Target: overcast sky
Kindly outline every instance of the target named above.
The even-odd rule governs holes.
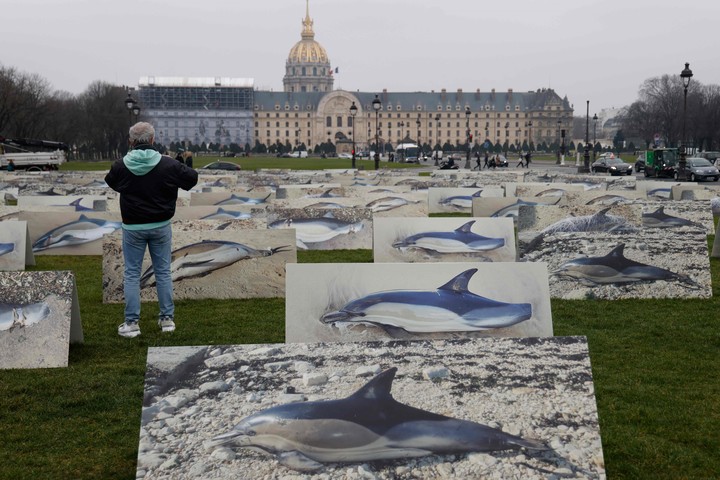
[[[477,90],[524,91],[550,87],[574,104],[576,115],[585,115],[586,100],[590,100],[590,115],[604,108],[621,107],[633,102],[644,79],[667,74],[679,74],[688,61],[697,81],[720,85],[720,2],[709,0],[563,0],[550,2],[535,0],[310,0],[310,16],[314,21],[315,39],[327,50],[332,66],[339,68],[334,88],[367,91]],[[253,78],[257,89],[282,90],[285,61],[292,46],[300,40],[306,0],[123,0],[0,0],[3,21],[0,30],[0,64],[30,73],[36,73],[48,80],[54,89],[80,93],[95,79],[134,87],[141,76],[215,76]]]

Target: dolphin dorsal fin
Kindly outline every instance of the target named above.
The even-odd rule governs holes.
[[[661,206],[653,213],[658,214],[658,213],[663,214],[664,212],[664,206]]]
[[[464,292],[468,291],[468,285],[469,281],[472,277],[478,270],[477,268],[472,268],[461,273],[455,277],[445,284],[438,288],[438,290],[449,290],[455,292]]]
[[[471,229],[474,223],[475,223],[475,219],[466,223],[455,230],[456,232],[463,233],[471,233]]]
[[[622,243],[617,246],[610,251],[606,256],[607,257],[624,257],[623,251],[625,245],[626,244]]]
[[[592,216],[596,217],[605,217],[612,207],[607,207],[597,212]]]
[[[391,391],[393,381],[398,367],[392,367],[380,373],[373,378],[366,384],[354,393],[351,397],[372,400],[380,400],[390,398],[392,398]]]
[[[482,196],[482,194],[483,190],[481,189],[471,195],[471,197],[473,197],[477,198]]]
[[[86,221],[90,220],[85,214],[81,214],[79,218],[78,217],[78,221]]]

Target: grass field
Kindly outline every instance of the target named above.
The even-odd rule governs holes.
[[[102,305],[101,257],[73,257],[39,256],[35,270],[72,270],[76,273],[86,343],[70,348],[69,368],[53,369],[0,371],[0,479],[134,479],[147,347],[151,346],[262,343],[282,342],[284,338],[284,299],[181,301],[177,304],[177,332],[161,335],[154,323],[157,313],[156,304],[144,305],[141,336],[131,340],[118,337],[115,329],[122,319],[122,305]],[[720,478],[717,435],[720,430],[718,363],[720,348],[719,318],[720,261],[712,259],[714,299],[693,300],[552,301],[555,335],[586,335],[589,343],[607,471],[609,478]],[[298,252],[299,262],[372,262],[371,251],[341,251],[337,252]]]
[[[257,156],[234,158],[225,158],[214,156],[202,156],[193,158],[193,168],[200,168],[214,161],[220,160],[237,164],[247,171],[254,171],[258,169],[297,169],[310,170],[333,169],[351,169],[351,159],[329,158],[325,159],[313,157],[300,159],[296,158],[281,158],[265,156]],[[66,163],[60,166],[61,171],[108,171],[112,161],[106,160],[104,161],[82,162],[75,161]],[[408,168],[408,169],[433,167],[435,161],[429,160],[420,164],[411,164],[380,162],[380,168]],[[546,154],[533,156],[533,163],[555,164],[555,156]],[[356,159],[356,165],[357,169],[374,170],[374,161]],[[510,153],[508,160],[512,168],[518,160]],[[566,164],[574,164],[574,157],[566,157]],[[623,160],[633,163],[635,161],[625,154]]]
[[[68,369],[0,370],[0,479],[134,479],[138,445],[146,356],[149,346],[272,343],[284,341],[284,299],[179,301],[177,305],[177,332],[162,335],[155,324],[157,304],[143,305],[142,336],[132,340],[119,337],[115,331],[123,316],[123,305],[102,305],[101,257],[38,256],[36,270],[72,270],[76,276],[86,343],[71,347]],[[720,259],[711,259],[714,298],[706,300],[551,301],[555,335],[584,335],[588,338],[608,478],[626,479],[701,479],[720,478],[719,442],[720,422]],[[372,262],[370,250],[326,252],[298,252],[298,262]],[[98,170],[108,169],[108,161]],[[103,161],[86,165],[100,166]]]

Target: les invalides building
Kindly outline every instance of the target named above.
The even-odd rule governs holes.
[[[381,144],[396,145],[404,140],[422,144],[429,150],[437,144],[465,145],[469,134],[473,144],[514,145],[519,148],[558,141],[561,130],[571,130],[573,110],[567,99],[560,97],[552,88],[518,93],[512,89],[483,91],[441,90],[428,92],[348,91],[334,89],[334,71],[326,49],[316,40],[308,0],[299,41],[292,46],[286,61],[282,92],[255,90],[253,79],[220,77],[144,77],[140,79],[138,93],[145,117],[155,124],[158,141],[166,145],[175,142],[230,144],[245,146],[282,144],[287,147],[315,149],[320,144],[331,143],[341,152],[349,152],[354,138],[358,149],[370,149],[376,138],[376,115],[372,102],[377,98],[380,102],[377,118],[378,137]],[[354,117],[351,112],[353,103],[356,108]]]

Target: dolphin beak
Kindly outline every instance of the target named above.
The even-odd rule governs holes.
[[[329,312],[323,315],[320,319],[320,321],[326,324],[330,324],[332,323],[351,320],[359,315],[349,312],[341,310]]]

